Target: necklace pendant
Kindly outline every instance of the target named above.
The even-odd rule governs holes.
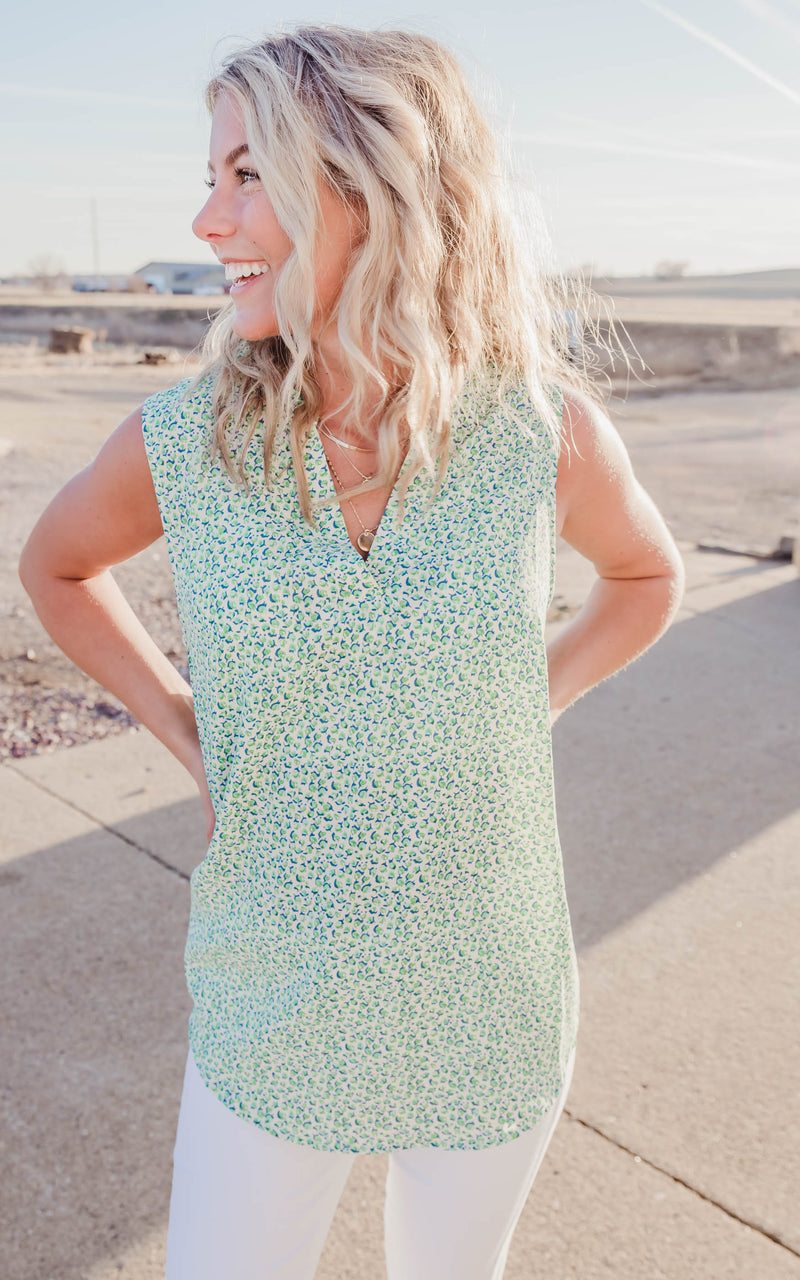
[[[357,547],[364,552],[368,552],[372,546],[375,538],[375,533],[365,529],[357,538]]]

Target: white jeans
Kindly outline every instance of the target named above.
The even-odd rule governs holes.
[[[166,1280],[313,1280],[335,1210],[355,1157],[354,1153],[322,1151],[277,1138],[229,1111],[205,1085],[190,1053],[187,1062],[176,1142],[167,1252]],[[384,1213],[387,1280],[502,1280],[513,1233],[566,1100],[574,1064],[573,1053],[563,1091],[550,1112],[517,1140],[477,1151],[418,1147],[390,1152]]]

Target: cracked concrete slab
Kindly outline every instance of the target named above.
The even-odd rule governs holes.
[[[582,960],[582,1033],[569,1105],[576,1114],[613,1139],[694,1186],[701,1193],[800,1252],[800,1222],[797,1191],[800,1182],[800,1062],[793,1030],[800,1022],[800,957],[797,946],[797,921],[800,910],[800,814],[775,823],[592,947]]]
[[[796,1190],[800,1182],[800,1058],[793,1029],[800,1023],[800,960],[796,944],[800,889],[797,725],[800,721],[800,650],[794,641],[800,609],[800,583],[791,564],[691,581],[690,606],[661,642],[621,674],[595,689],[557,723],[554,735],[559,821],[571,915],[580,955],[582,1024],[570,1105],[581,1118],[800,1252],[800,1220]]]
[[[172,754],[145,729],[83,744],[64,751],[26,757],[12,764],[13,770],[148,852],[187,877],[203,858],[206,849],[205,824],[194,780]]]
[[[742,1224],[661,1173],[564,1115],[558,1126],[512,1242],[505,1280],[689,1280],[799,1280],[800,1258]],[[576,1106],[572,1091],[566,1107],[573,1112]]]
[[[0,770],[0,803],[4,820],[0,824],[0,864],[11,864],[17,859],[46,847],[55,831],[63,839],[75,838],[95,830],[97,825],[94,820],[79,812],[66,806],[56,797],[41,789],[11,768]],[[12,868],[14,876],[19,871]]]
[[[113,1258],[156,1232],[161,1241],[169,1187],[171,1155],[184,1060],[188,1003],[183,980],[182,949],[188,914],[188,885],[112,834],[96,827],[75,833],[75,811],[47,798],[29,781],[5,777],[4,799],[17,805],[16,827],[40,804],[66,837],[42,844],[37,852],[23,844],[18,857],[7,857],[3,871],[16,873],[2,886],[2,974],[0,994],[4,1031],[2,1123],[4,1150],[4,1280],[78,1280],[90,1271],[114,1276]]]

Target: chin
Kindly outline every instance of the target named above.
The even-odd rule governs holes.
[[[250,316],[235,311],[233,319],[233,329],[238,338],[245,340],[254,341],[279,336],[279,327],[276,318]]]

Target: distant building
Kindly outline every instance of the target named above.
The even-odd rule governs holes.
[[[221,264],[195,264],[160,262],[151,262],[140,268],[134,274],[134,278],[142,281],[155,292],[177,294],[222,294],[228,291],[230,284],[225,278],[225,267]]]
[[[71,277],[71,289],[79,292],[121,292],[126,291],[128,277],[121,275],[85,275],[75,275]]]

